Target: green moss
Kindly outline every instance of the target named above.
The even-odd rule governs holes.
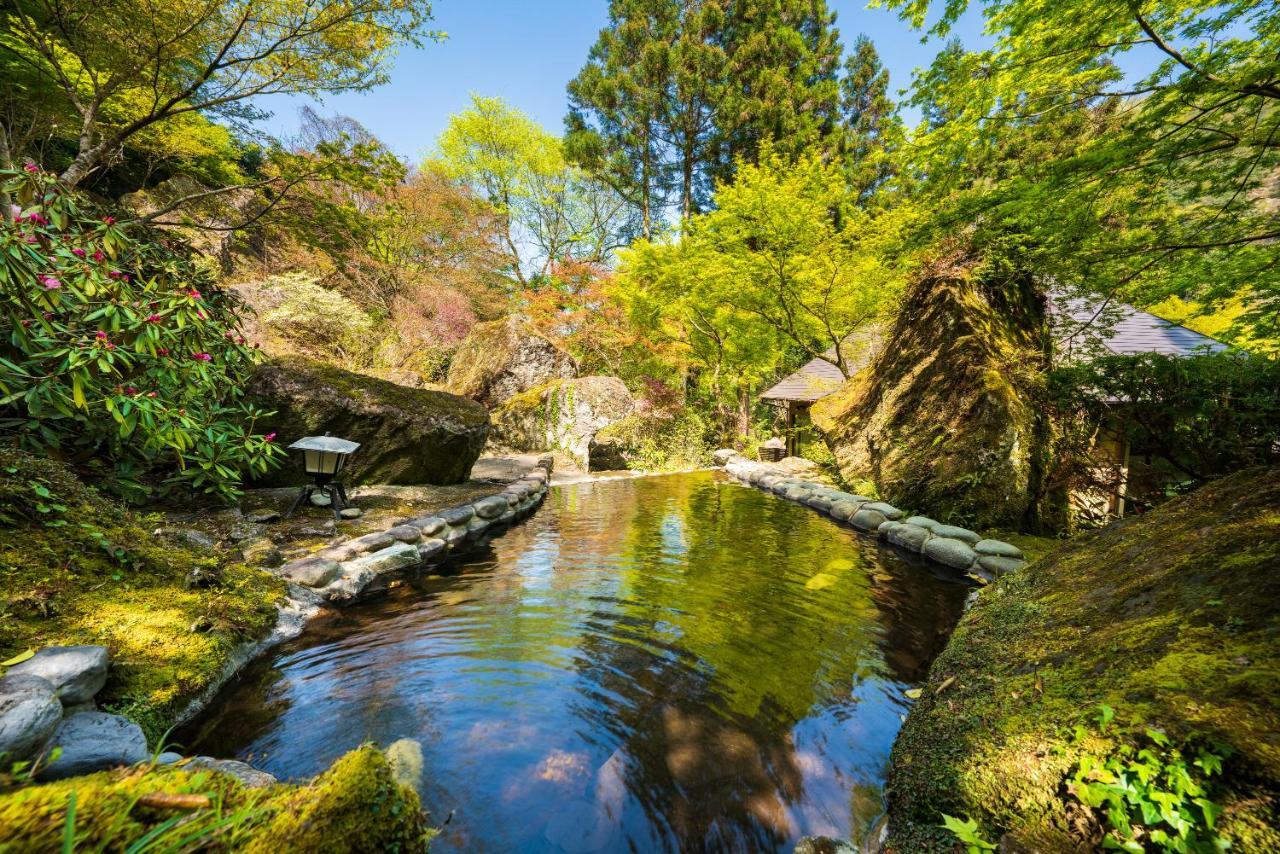
[[[954,841],[937,827],[942,813],[976,818],[992,839],[1005,833],[1039,850],[1082,850],[1090,821],[1064,793],[1065,774],[1091,746],[1074,740],[1071,730],[1104,703],[1117,710],[1117,738],[1153,725],[1184,741],[1206,740],[1231,749],[1218,799],[1228,807],[1221,826],[1237,851],[1270,851],[1280,844],[1280,682],[1280,475],[1276,468],[1243,472],[1151,512],[1061,545],[1023,570],[986,587],[931,670],[928,685],[895,743],[888,793],[893,851],[949,851]]]
[[[153,841],[157,850],[270,851],[379,851],[424,852],[430,835],[415,792],[395,784],[384,755],[367,745],[340,758],[331,769],[307,786],[280,785],[249,790],[230,777],[213,771],[187,772],[178,767],[141,766],[0,792],[0,852],[61,850],[70,797],[75,796],[74,834],[76,851],[119,851],[168,820],[182,816],[183,822]],[[154,805],[157,795],[205,796],[208,806],[162,807]]]
[[[416,792],[395,782],[392,770],[383,753],[367,745],[346,755],[310,786],[298,790],[286,799],[285,807],[244,849],[249,854],[275,854],[280,851],[363,852],[373,851],[408,852],[425,850],[431,833],[425,824]]]
[[[275,603],[285,590],[281,580],[238,563],[220,566],[216,558],[152,535],[159,519],[142,516],[100,496],[58,463],[4,448],[0,453],[0,497],[12,523],[0,528],[0,661],[29,648],[60,644],[101,644],[109,648],[113,666],[99,702],[138,721],[153,739],[167,728],[184,705],[218,678],[233,649],[245,640],[264,636],[276,622]],[[186,578],[194,568],[214,575],[218,581],[209,588],[188,588]],[[49,495],[37,501],[50,511],[23,513],[22,508],[34,506],[37,486]]]

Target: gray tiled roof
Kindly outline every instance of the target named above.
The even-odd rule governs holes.
[[[1228,349],[1224,343],[1126,304],[1114,303],[1105,306],[1096,301],[1073,298],[1051,301],[1051,308],[1060,326],[1058,347],[1068,350],[1081,346],[1098,345],[1115,354],[1128,355],[1148,352],[1176,356],[1187,356]]]
[[[815,358],[804,365],[797,371],[786,377],[762,394],[761,398],[767,400],[788,400],[806,402],[813,402],[837,390],[845,381],[844,376],[836,365],[823,358]],[[828,351],[833,359],[835,353]]]

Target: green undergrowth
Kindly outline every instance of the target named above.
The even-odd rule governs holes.
[[[1138,517],[1069,540],[1033,563],[987,587],[961,621],[895,743],[888,789],[891,852],[954,851],[956,837],[941,827],[943,814],[975,822],[984,839],[1005,839],[1011,850],[1073,851],[1097,849],[1115,819],[1104,806],[1088,806],[1078,786],[1082,768],[1096,768],[1149,747],[1152,731],[1168,739],[1169,757],[1224,756],[1222,774],[1196,776],[1219,832],[1235,852],[1280,851],[1280,578],[1280,468],[1244,471]],[[1104,705],[1115,712],[1106,730],[1088,725]]]
[[[124,851],[146,839],[155,851],[239,851],[266,854],[289,851],[358,852],[425,852],[431,833],[414,790],[397,782],[384,754],[368,744],[345,755],[307,786],[281,785],[248,789],[229,776],[209,771],[188,772],[180,768],[143,765],[0,793],[0,853],[71,851],[81,852]]]
[[[0,449],[0,660],[49,645],[100,644],[109,648],[112,661],[108,683],[98,697],[100,706],[123,713],[141,724],[153,741],[167,728],[186,703],[216,680],[239,643],[266,635],[276,620],[275,604],[285,589],[276,577],[238,563],[220,563],[217,557],[153,535],[162,519],[142,515],[106,498],[78,480],[65,465],[10,449]]]

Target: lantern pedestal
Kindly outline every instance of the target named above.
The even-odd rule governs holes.
[[[314,494],[318,493],[326,495],[330,498],[330,506],[333,512],[335,520],[341,521],[341,510],[350,506],[343,484],[337,481],[333,481],[326,484],[311,483],[302,487],[298,495],[283,518],[289,518],[306,501]]]

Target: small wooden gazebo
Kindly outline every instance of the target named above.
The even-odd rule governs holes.
[[[811,360],[795,372],[786,377],[763,393],[760,399],[785,406],[786,454],[793,457],[797,452],[797,434],[798,422],[807,420],[809,407],[817,400],[839,389],[845,381],[845,377],[834,363],[835,355],[834,350],[828,350],[822,357]]]

